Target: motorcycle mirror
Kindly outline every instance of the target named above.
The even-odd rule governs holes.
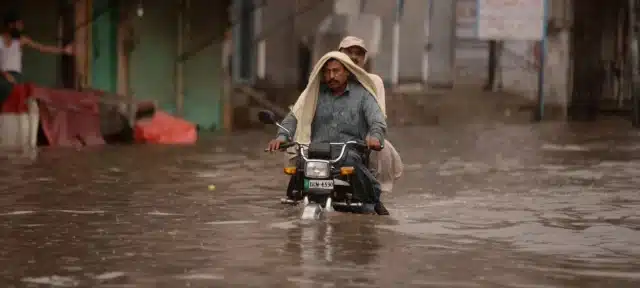
[[[262,110],[258,112],[258,117],[260,122],[264,124],[276,124],[275,115],[272,111],[267,110]]]

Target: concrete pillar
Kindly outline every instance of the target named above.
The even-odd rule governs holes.
[[[569,105],[572,87],[571,70],[572,57],[570,48],[571,34],[571,23],[573,22],[572,11],[572,1],[558,0],[548,0],[547,5],[548,12],[547,17],[554,27],[548,27],[551,33],[548,33],[547,42],[547,55],[544,68],[545,78],[545,105],[554,110],[550,115],[552,119],[567,119],[567,109]],[[546,118],[550,117],[545,115]]]
[[[428,15],[429,10],[429,1],[421,0],[405,0],[403,15],[400,21],[400,30],[401,28],[399,51],[401,56],[399,59],[399,79],[401,83],[408,82],[424,82],[423,74],[423,70],[427,64],[423,62],[425,57],[424,57],[426,45],[428,41],[427,37],[425,21]]]
[[[297,84],[297,46],[298,42],[295,36],[294,22],[291,15],[296,15],[296,7],[288,1],[270,1],[266,6],[261,9],[261,22],[259,34],[260,40],[264,40],[257,43],[260,54],[264,59],[264,63],[260,63],[260,67],[255,67],[262,69],[261,73],[264,78],[268,79],[271,85],[282,87]]]
[[[455,38],[456,13],[455,15],[456,1],[454,0],[449,1],[433,0],[429,2],[434,12],[431,16],[429,28],[429,42],[431,49],[428,54],[429,62],[427,84],[435,86],[442,86],[449,87],[453,86],[454,80]]]
[[[74,46],[74,58],[76,65],[76,69],[75,69],[77,77],[76,82],[76,87],[86,87],[89,83],[89,69],[90,25],[87,25],[91,15],[90,0],[74,1],[75,11],[75,26],[76,27]]]

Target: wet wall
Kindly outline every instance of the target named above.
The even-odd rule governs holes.
[[[186,12],[185,47],[186,51],[197,51],[184,62],[184,81],[185,86],[184,97],[184,115],[186,119],[198,124],[204,129],[215,130],[222,128],[222,88],[223,82],[222,57],[222,44],[224,32],[227,27],[227,9],[230,1],[224,1],[190,0],[190,6]]]
[[[181,8],[178,1],[165,2],[161,5],[144,5],[144,16],[132,19],[135,47],[131,53],[129,66],[130,72],[130,90],[136,99],[155,100],[162,109],[172,113],[181,113],[182,117],[199,125],[204,129],[216,129],[222,126],[221,121],[222,72],[221,65],[221,42],[227,21],[226,17],[227,5],[226,1],[212,2],[201,0],[191,0]],[[178,111],[176,104],[178,100],[176,64],[178,63],[178,43],[179,29],[182,29],[184,36],[184,49],[187,54],[183,69],[184,88],[183,92],[183,111]],[[184,9],[183,28],[178,25],[179,9]]]
[[[117,92],[117,36],[118,14],[117,6],[114,0],[93,0],[91,4],[92,17],[91,34],[91,45],[89,45],[91,76],[91,86],[96,89],[104,90],[113,93]]]
[[[175,63],[177,48],[177,38],[178,32],[176,7],[172,5],[156,5],[144,5],[144,16],[131,19],[133,28],[134,46],[131,52],[129,65],[130,73],[130,90],[136,99],[155,100],[162,110],[172,113],[176,113]]]

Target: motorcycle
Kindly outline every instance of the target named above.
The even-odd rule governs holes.
[[[296,182],[297,198],[302,200],[304,207],[301,218],[305,220],[312,219],[320,219],[325,213],[334,211],[345,212],[362,213],[363,203],[355,196],[360,194],[355,192],[351,181],[356,167],[340,166],[343,159],[347,154],[349,149],[354,149],[362,154],[364,163],[368,168],[369,155],[370,151],[367,145],[362,141],[351,141],[339,143],[312,143],[308,145],[290,141],[280,145],[279,151],[284,151],[291,147],[295,147],[299,156],[296,167],[284,167],[284,173],[300,180]],[[275,120],[275,116],[272,111],[264,110],[258,113],[258,117],[261,123],[275,125],[291,135],[288,130]],[[332,152],[338,150],[332,148],[339,146],[339,155],[333,159]],[[298,201],[283,200],[284,203],[297,205]]]

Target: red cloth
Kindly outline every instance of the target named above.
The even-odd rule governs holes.
[[[135,124],[134,134],[137,142],[145,143],[166,144],[191,144],[196,142],[197,138],[197,133],[195,125],[187,121],[170,115],[161,111],[156,111],[153,117],[150,119],[139,121]]]
[[[89,92],[83,92],[67,89],[51,89],[35,87],[32,90],[32,96],[38,100],[40,115],[41,125],[45,134],[49,141],[49,146],[57,146],[100,145],[105,143],[101,134],[99,106],[99,97],[93,93]]]
[[[9,96],[2,105],[1,113],[14,113],[18,114],[27,113],[28,111],[27,101],[26,101],[31,94],[32,93],[33,85],[29,84],[16,84],[12,90]]]

